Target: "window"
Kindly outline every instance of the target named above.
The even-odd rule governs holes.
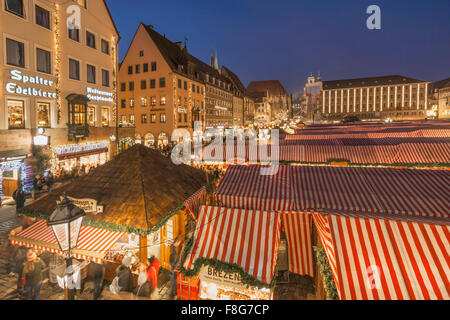
[[[155,79],[151,79],[150,82],[150,88],[155,88],[156,86],[156,80]]]
[[[79,33],[79,29],[73,26],[74,27],[69,28],[68,31],[69,38],[75,41],[79,42],[80,40]]]
[[[51,72],[51,55],[48,51],[37,48],[36,52],[37,64],[37,71],[50,74]]]
[[[147,122],[147,115],[145,114],[141,114],[141,122],[142,124],[146,124]]]
[[[86,124],[87,113],[86,106],[82,104],[70,104],[69,107],[69,123],[71,124],[78,125],[82,125]]]
[[[101,41],[101,48],[102,52],[108,55],[110,54],[109,49],[110,51],[109,46],[109,42],[103,39]]]
[[[178,79],[178,88],[182,89],[181,88],[182,86],[182,82],[181,79]]]
[[[150,114],[150,123],[156,123],[156,114]]]
[[[121,99],[121,108],[126,108],[126,100],[125,99]]]
[[[50,29],[50,12],[36,5],[35,9],[36,19],[36,24],[37,24],[48,29]]]
[[[20,42],[13,40],[7,38],[6,41],[7,60],[7,64],[23,68],[25,68],[24,48],[24,44]]]
[[[160,123],[165,123],[166,121],[166,114],[165,113],[161,113],[160,116]]]
[[[95,35],[91,33],[88,31],[86,31],[86,42],[87,46],[92,47],[90,48],[96,49],[96,42]]]
[[[134,119],[134,115],[130,115],[130,124],[134,125],[135,121]]]
[[[76,1],[80,6],[86,8],[87,10],[87,0],[76,0]]]
[[[140,73],[140,65],[136,65],[135,68],[135,73],[138,74]]]
[[[87,111],[87,118],[89,126],[94,127],[95,127],[96,123],[96,108],[92,106],[88,106]]]
[[[72,79],[76,80],[80,80],[80,62],[72,59],[69,59],[69,78]]]
[[[142,49],[139,54],[141,58],[142,57],[144,56],[144,52]]]
[[[143,66],[143,71],[144,73],[148,72],[149,68],[149,67],[148,63],[144,63]]]
[[[164,88],[166,84],[165,78],[163,77],[164,78],[160,78],[159,81],[159,86],[160,88]]]
[[[132,82],[129,82],[129,91],[134,91],[134,82],[130,81]]]
[[[11,129],[21,129],[25,128],[24,107],[24,101],[18,100],[8,100],[7,104],[8,106],[8,128]]]
[[[151,65],[151,71],[156,71],[157,67],[156,62],[152,62]]]
[[[95,84],[96,82],[96,67],[88,64],[87,67],[87,82]]]
[[[184,113],[184,122],[187,122],[187,113]]]
[[[178,113],[178,122],[182,122],[182,114],[180,113]]]
[[[184,89],[187,90],[187,83],[188,82],[184,81]]]
[[[24,13],[23,0],[6,0],[5,3],[5,5],[6,11],[10,12],[21,17],[24,17]]]
[[[133,67],[132,66],[128,66],[128,73],[129,75],[133,74]]]
[[[105,70],[102,70],[102,85],[106,87],[109,87],[110,85],[110,75],[109,71]]]
[[[141,99],[141,105],[142,107],[146,107],[147,105],[147,98],[143,97],[141,97],[140,101]]]
[[[164,96],[162,96],[160,101],[160,105],[165,105],[166,103],[166,97]]]
[[[129,101],[130,103],[130,107],[133,108],[134,106],[134,99],[132,98],[131,97]]]
[[[47,128],[50,127],[50,104],[48,103],[39,103],[38,101],[37,106],[37,126],[39,127],[43,127]]]
[[[126,83],[121,83],[120,86],[122,92],[125,92],[126,90]]]
[[[151,100],[151,104],[152,106],[156,106],[157,101],[156,97],[151,97],[150,100]]]
[[[126,124],[127,122],[127,116],[126,115],[122,115],[121,118],[121,124]]]
[[[102,126],[104,127],[108,127],[109,125],[109,108],[102,108]]]
[[[141,89],[144,90],[146,89],[146,80],[141,80]]]
[[[192,90],[195,94],[195,84],[192,84]]]

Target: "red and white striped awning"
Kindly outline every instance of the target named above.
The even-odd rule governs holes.
[[[321,242],[329,261],[340,300],[448,300],[450,296],[450,223],[447,219],[392,215],[386,214],[368,214],[337,212],[321,213],[313,214],[314,222],[317,228]]]
[[[279,245],[281,224],[280,214],[273,212],[233,209],[220,207],[202,206],[197,224],[192,247],[183,263],[184,269],[192,269],[198,258],[214,259],[229,264],[235,264],[239,266],[253,278],[265,284],[270,284],[274,276]]]
[[[75,258],[82,259],[99,263],[103,263],[103,260],[108,250],[121,238],[127,233],[125,232],[115,232],[88,226],[82,226],[80,232],[77,247],[72,252]],[[44,220],[40,220],[35,223],[18,234],[9,238],[12,244],[27,247],[34,248],[59,254],[63,254],[60,249],[51,227],[47,226],[47,222]]]
[[[206,187],[202,187],[184,202],[184,204],[187,210],[195,221],[197,219],[200,207],[202,204],[206,204],[206,198],[207,196],[206,191]]]

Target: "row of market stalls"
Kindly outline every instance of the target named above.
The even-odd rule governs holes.
[[[280,234],[284,234],[287,242],[289,272],[320,279],[329,297],[334,290],[339,299],[449,299],[450,250],[449,185],[450,172],[442,170],[431,171],[378,168],[307,167],[281,166],[270,175],[261,175],[261,166],[230,166],[215,195],[218,206],[203,206],[198,217],[196,231],[185,252],[182,272],[187,276],[199,275],[207,285],[201,285],[201,297],[224,299],[272,298],[280,248]],[[222,282],[216,279],[221,277],[205,278],[205,266],[222,273],[222,277],[237,279],[231,275],[239,275],[241,284],[249,286],[249,290],[242,291],[232,282]],[[320,250],[325,253],[326,261],[322,267],[330,271],[332,279],[318,273],[318,256],[313,253]]]
[[[60,254],[59,246],[51,227],[47,226],[47,219],[54,211],[64,195],[77,206],[86,212],[81,229],[77,246],[72,252],[75,258],[106,265],[106,279],[112,280],[115,270],[125,256],[134,257],[136,261],[145,260],[153,255],[159,259],[163,268],[170,269],[169,258],[171,244],[176,237],[185,238],[185,228],[200,200],[204,201],[207,178],[203,171],[184,165],[177,166],[158,152],[137,144],[104,165],[93,170],[87,175],[80,177],[42,197],[24,208],[21,214],[33,220],[32,224],[19,233],[8,237],[13,244],[29,247]]]

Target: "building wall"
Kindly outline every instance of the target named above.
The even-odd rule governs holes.
[[[375,86],[369,87],[347,88],[332,90],[322,90],[322,114],[326,116],[329,120],[340,120],[346,115],[355,115],[363,119],[384,119],[389,117],[394,120],[406,120],[423,119],[427,116],[428,100],[428,89],[429,83],[423,82],[424,83],[401,84],[394,84],[387,86]]]
[[[439,110],[439,118],[442,119],[450,119],[450,88],[446,88],[440,89],[439,94],[438,106]]]
[[[230,91],[222,89],[216,86],[211,85],[208,83],[206,83],[206,116],[205,123],[206,127],[223,127],[228,128],[233,126],[233,95]]]
[[[88,95],[87,87],[108,93],[113,102],[91,100],[88,105],[95,108],[95,120],[90,131],[96,133],[84,141],[101,140],[108,140],[115,127],[114,116],[116,111],[115,84],[115,74],[117,74],[117,44],[119,37],[103,1],[89,1],[86,8],[79,6],[80,20],[79,42],[70,39],[68,35],[67,19],[71,12],[67,13],[69,6],[77,5],[77,2],[56,0],[51,1],[31,0],[24,0],[24,18],[6,11],[5,0],[0,3],[0,41],[1,45],[0,62],[0,151],[23,149],[31,150],[33,138],[39,126],[45,126],[45,135],[50,136],[51,146],[78,143],[68,139],[68,104],[66,97],[70,94]],[[24,49],[25,67],[14,66],[7,63],[6,39],[10,39],[23,43]],[[8,124],[8,100],[23,102],[25,108],[23,129],[11,129]],[[49,74],[37,70],[37,48],[50,52],[51,69]],[[50,29],[37,24],[35,11],[36,5],[50,12]],[[39,123],[37,110],[40,103],[49,104],[50,122],[44,125]],[[80,80],[69,80],[69,57],[80,62]],[[96,83],[87,83],[87,63],[96,67]],[[95,35],[96,49],[88,47],[86,43],[86,30]],[[109,86],[102,86],[102,70],[109,70]],[[101,49],[101,38],[109,42],[109,54],[103,53]],[[12,76],[18,74],[29,77],[26,84]],[[30,88],[31,95],[20,94],[17,90],[19,86],[27,90]],[[37,77],[41,79],[48,84],[32,83],[31,79]],[[108,110],[106,121],[102,122],[102,108]],[[38,91],[52,93],[39,96]],[[116,152],[113,147],[110,152]]]
[[[233,126],[237,126],[240,127],[244,125],[244,99],[235,95],[233,97]]]

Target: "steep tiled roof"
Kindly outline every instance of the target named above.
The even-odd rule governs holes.
[[[399,75],[391,75],[389,76],[372,77],[364,78],[347,79],[339,80],[327,81],[323,81],[323,89],[325,90],[336,89],[349,88],[364,87],[386,85],[393,85],[400,84],[419,83],[424,81],[420,80]]]
[[[255,93],[259,93],[263,92],[264,93],[268,91],[270,95],[283,95],[287,94],[286,90],[284,88],[281,84],[279,80],[268,80],[266,81],[256,81],[250,82],[250,83],[247,88],[247,89],[253,96]]]
[[[433,90],[441,90],[439,89],[450,87],[450,78],[448,78],[432,83]]]

